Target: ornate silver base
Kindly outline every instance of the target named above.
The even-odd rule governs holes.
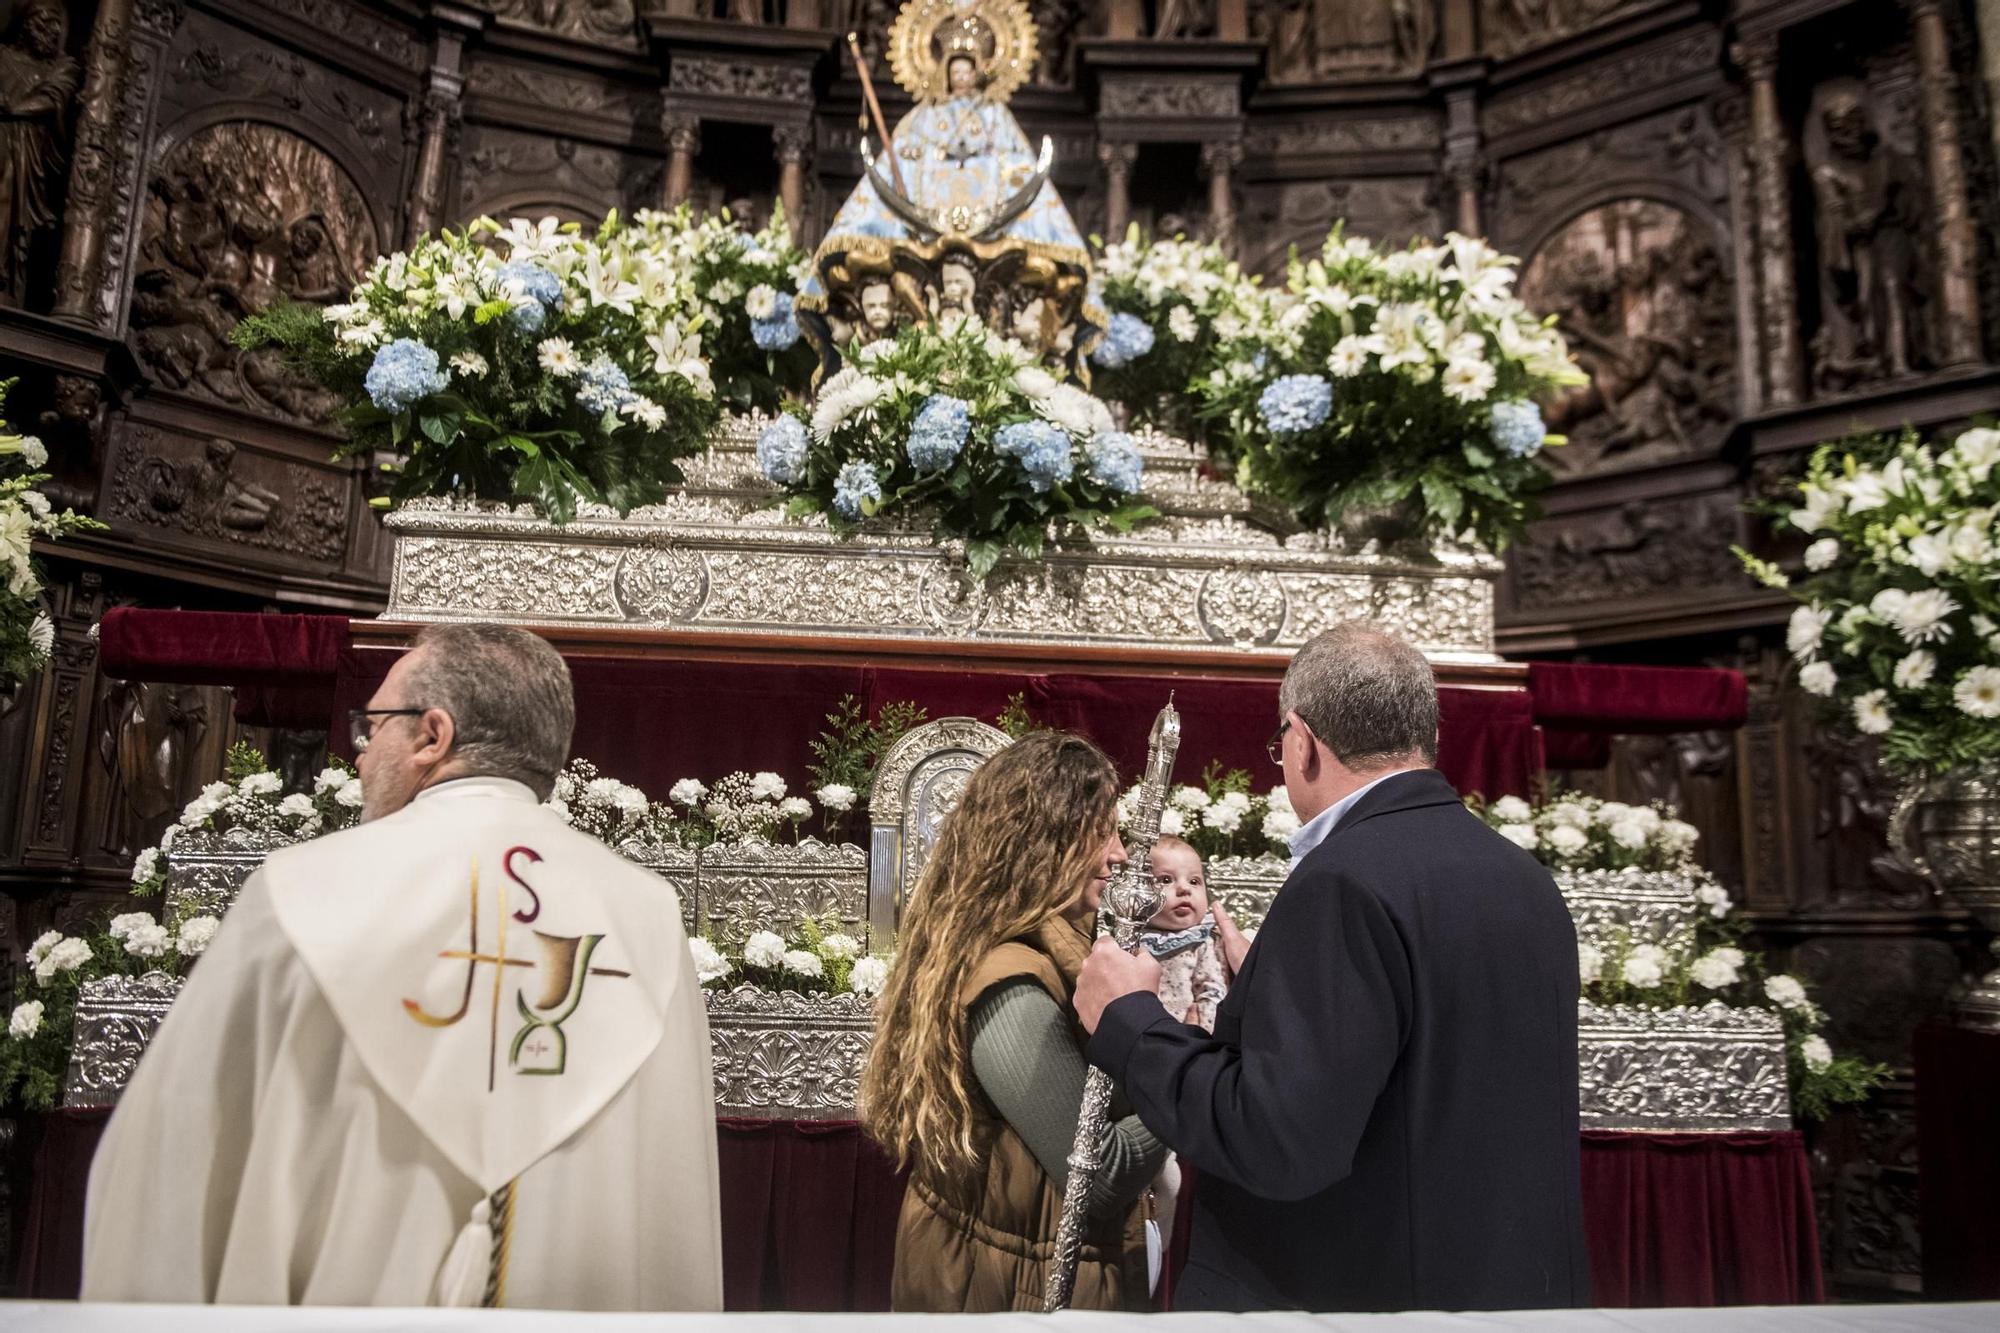
[[[793,992],[774,993],[747,986],[732,990],[706,992],[717,1115],[781,1119],[844,1119],[853,1116],[861,1070],[872,1041],[873,1001],[855,994],[807,996]]]
[[[72,1109],[114,1106],[179,991],[183,982],[154,971],[139,977],[102,977],[83,983],[75,1010],[71,1059],[65,1081],[63,1105]]]
[[[1167,516],[1129,536],[1100,535],[1090,548],[1057,551],[1038,562],[1003,562],[992,581],[981,586],[964,573],[961,543],[935,544],[927,533],[884,526],[839,539],[820,521],[788,522],[777,509],[778,493],[755,472],[754,441],[762,419],[732,421],[712,452],[690,466],[682,493],[624,518],[590,505],[560,529],[523,510],[434,499],[411,501],[386,519],[397,535],[387,620],[496,620],[552,626],[616,625],[695,631],[1212,651],[1221,647],[1286,656],[1322,629],[1361,616],[1396,631],[1440,661],[1492,664],[1494,584],[1502,564],[1489,556],[1459,551],[1412,559],[1342,549],[1317,533],[1282,539],[1242,521],[1250,505],[1238,491],[1198,474],[1203,455],[1192,446],[1160,436],[1143,437],[1149,461],[1148,496]]]
[[[1710,1005],[1699,1009],[1600,1008],[1586,1003],[1579,1006],[1579,1082],[1582,1119],[1585,1129],[1672,1131],[1771,1131],[1791,1128],[1783,1023],[1774,1011]]]

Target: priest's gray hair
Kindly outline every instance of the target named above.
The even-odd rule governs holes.
[[[1348,768],[1364,775],[1401,764],[1436,762],[1439,710],[1435,677],[1430,665],[1418,648],[1359,619],[1321,632],[1298,651],[1289,665],[1278,694],[1281,717],[1295,712],[1313,734]]]
[[[410,669],[405,697],[412,706],[443,709],[453,720],[452,770],[457,776],[496,776],[521,781],[546,801],[569,752],[576,716],[570,671],[558,652],[540,636],[516,627],[481,624],[444,624],[425,627],[415,639],[416,658]]]

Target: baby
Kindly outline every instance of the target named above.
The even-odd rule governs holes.
[[[1175,1020],[1212,1030],[1218,1004],[1227,991],[1227,975],[1207,892],[1203,863],[1193,846],[1176,836],[1160,836],[1152,848],[1151,869],[1163,899],[1162,909],[1150,919],[1140,939],[1143,945],[1161,965],[1160,999]]]

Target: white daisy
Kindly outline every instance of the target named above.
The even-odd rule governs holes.
[[[554,337],[542,341],[538,346],[538,362],[545,371],[560,378],[572,377],[581,372],[582,363],[572,344],[566,338]]]
[[[1982,719],[2000,718],[2000,667],[1982,666],[1971,667],[1954,686],[1954,701],[1960,710],[1971,716]]]

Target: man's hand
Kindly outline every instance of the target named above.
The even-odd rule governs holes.
[[[1106,1008],[1114,1001],[1128,994],[1142,992],[1157,994],[1161,975],[1160,964],[1144,950],[1135,956],[1126,953],[1109,938],[1100,938],[1093,948],[1080,975],[1073,1001],[1078,1017],[1087,1031],[1094,1033]]]
[[[1229,979],[1233,981],[1240,972],[1245,957],[1252,943],[1235,924],[1224,906],[1218,901],[1211,905]]]

